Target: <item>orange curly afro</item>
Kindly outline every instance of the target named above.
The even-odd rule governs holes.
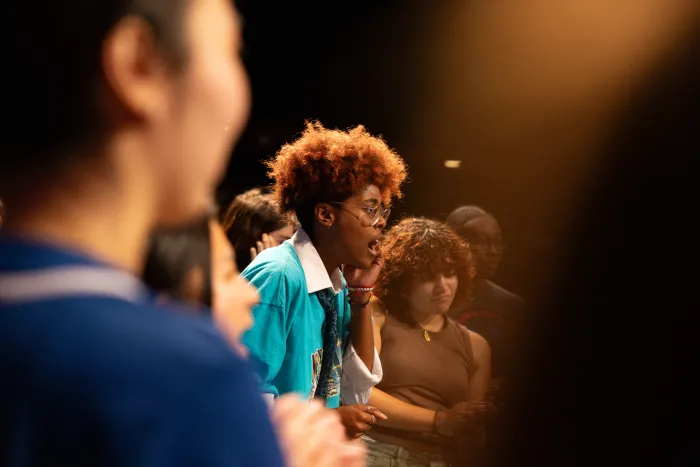
[[[380,189],[384,205],[389,206],[393,197],[401,198],[400,184],[408,177],[404,161],[380,138],[370,135],[362,125],[346,131],[325,129],[320,122],[307,122],[305,129],[297,140],[282,147],[273,159],[265,163],[269,169],[268,175],[274,180],[273,195],[283,213],[295,212],[301,224],[308,232],[313,227],[313,209],[319,202],[342,202],[373,183]]]
[[[458,275],[459,284],[453,307],[462,304],[469,296],[472,280],[475,275],[474,261],[468,244],[446,224],[438,221],[422,218],[406,218],[390,229],[381,241],[381,249],[386,263],[375,285],[374,293],[388,311],[394,316],[405,321],[409,321],[408,315],[409,305],[407,295],[414,280],[429,280],[441,273],[445,274],[452,272]]]

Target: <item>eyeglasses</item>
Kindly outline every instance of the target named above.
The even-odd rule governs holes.
[[[493,247],[498,251],[502,252],[507,248],[500,239],[479,238],[478,241],[472,242],[471,241],[471,245],[476,249],[480,251],[486,251]]]
[[[479,251],[486,251],[492,248],[499,252],[502,252],[507,248],[500,236],[492,236],[480,234],[471,231],[463,233],[464,237],[472,248]]]
[[[363,206],[339,202],[330,203],[330,204],[337,205],[357,219],[359,220],[364,227],[374,227],[381,219],[388,220],[391,212],[391,208],[385,208],[381,205],[374,207]],[[353,212],[345,208],[344,206],[352,206],[360,209],[364,212],[359,216]]]

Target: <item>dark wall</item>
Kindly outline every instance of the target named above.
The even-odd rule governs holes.
[[[396,63],[399,53],[403,58],[414,45],[409,38],[412,33],[405,14],[410,10],[399,1],[372,2],[360,0],[344,6],[316,0],[304,2],[238,2],[245,21],[246,58],[253,88],[254,106],[248,130],[235,151],[224,186],[229,193],[266,181],[260,159],[270,157],[282,144],[291,140],[300,132],[306,119],[319,119],[325,126],[344,128],[362,123],[373,133],[381,134],[409,160],[410,152],[405,146],[403,115],[410,112],[414,102],[406,90],[411,80],[400,77]]]
[[[689,466],[698,464],[697,436],[700,413],[697,395],[700,389],[693,369],[698,368],[697,334],[700,303],[696,293],[699,231],[696,219],[698,192],[698,156],[700,149],[700,61],[697,51],[700,44],[700,15],[694,15],[692,35],[679,42],[640,82],[601,151],[601,164],[577,207],[566,235],[571,244],[555,267],[537,301],[537,313],[524,331],[521,348],[529,350],[518,358],[517,393],[509,427],[511,435],[503,465],[588,466],[592,465]]]
[[[450,1],[434,2],[428,9],[423,2],[394,0],[381,2],[362,0],[342,5],[316,0],[303,2],[249,1],[237,2],[245,21],[246,61],[252,82],[254,105],[248,129],[236,149],[220,191],[219,203],[228,203],[232,197],[248,188],[269,183],[261,161],[272,156],[281,145],[293,139],[302,130],[305,119],[319,119],[325,126],[343,128],[363,124],[373,133],[382,135],[406,160],[410,169],[410,181],[404,188],[405,198],[395,204],[394,220],[406,215],[416,215],[443,218],[454,208],[463,204],[479,204],[495,213],[503,226],[510,247],[500,277],[502,284],[517,290],[518,252],[532,244],[534,240],[518,236],[519,225],[511,219],[510,200],[486,190],[471,189],[472,179],[480,174],[446,168],[440,150],[425,150],[415,144],[415,123],[425,107],[431,84],[429,61],[434,52],[431,38],[440,27],[441,8],[451,5]]]

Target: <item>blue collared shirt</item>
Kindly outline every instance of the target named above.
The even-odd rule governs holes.
[[[258,289],[261,300],[254,310],[254,327],[244,335],[243,342],[249,349],[251,362],[261,380],[263,392],[277,396],[287,393],[297,393],[311,401],[315,393],[321,368],[323,352],[323,326],[325,322],[325,312],[315,293],[325,289],[332,289],[335,294],[335,304],[338,311],[338,333],[340,340],[337,345],[337,351],[343,354],[340,386],[329,388],[326,407],[337,408],[342,400],[345,404],[366,403],[372,387],[381,381],[382,371],[377,352],[371,373],[355,352],[349,340],[349,329],[351,314],[344,278],[338,268],[329,275],[308,234],[300,228],[292,239],[279,246],[263,251],[241,274]]]

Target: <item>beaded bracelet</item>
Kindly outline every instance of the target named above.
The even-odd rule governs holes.
[[[352,307],[358,307],[362,308],[366,306],[370,303],[372,298],[371,293],[370,296],[364,303],[356,303],[351,300],[349,294],[347,297],[348,302],[351,306]]]
[[[374,290],[374,286],[370,286],[364,287],[366,286],[358,287],[348,286],[347,289],[352,292],[371,292]]]

